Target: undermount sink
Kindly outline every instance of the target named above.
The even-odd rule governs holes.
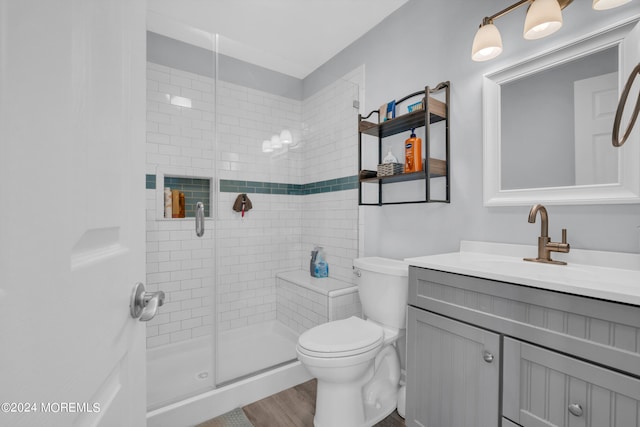
[[[459,252],[441,254],[405,259],[410,265],[517,284],[636,305],[640,305],[640,254],[619,253],[571,249],[571,253],[555,255],[560,260],[566,261],[568,265],[557,265],[524,261],[523,258],[535,256],[537,250],[536,246],[480,242],[462,241]]]

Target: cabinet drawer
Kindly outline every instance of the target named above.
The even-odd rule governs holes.
[[[640,427],[640,380],[614,371],[516,340],[505,337],[503,350],[503,415],[525,427]]]
[[[411,266],[409,272],[409,304],[471,324],[544,347],[549,348],[606,366],[612,366],[621,371],[640,377],[640,307],[627,305],[514,284]]]

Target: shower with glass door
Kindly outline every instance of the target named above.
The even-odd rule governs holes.
[[[295,346],[303,321],[293,322],[290,313],[296,302],[277,285],[280,272],[308,270],[308,253],[315,243],[328,242],[334,276],[351,277],[350,259],[357,257],[357,207],[356,182],[352,177],[326,179],[338,173],[355,175],[355,153],[343,152],[357,150],[355,125],[358,112],[353,103],[360,97],[357,79],[340,79],[304,98],[302,80],[238,59],[235,49],[241,44],[221,36],[192,31],[180,39],[147,31],[147,289],[166,293],[165,303],[147,326],[147,380],[149,411],[161,411],[180,402],[252,380],[256,375],[297,364]],[[165,215],[166,191],[184,198],[184,216]]]

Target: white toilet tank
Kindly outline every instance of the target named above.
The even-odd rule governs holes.
[[[406,315],[408,300],[408,264],[399,260],[377,257],[354,258],[353,265],[364,317],[381,324],[393,328],[406,329]]]

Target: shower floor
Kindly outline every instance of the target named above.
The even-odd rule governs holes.
[[[148,409],[156,409],[170,403],[213,389],[214,382],[212,366],[214,362],[212,340],[209,336],[183,342],[147,351],[147,393]],[[275,320],[219,333],[218,348],[218,377],[215,383],[222,384],[247,376],[285,362],[296,359],[296,345],[298,334],[283,324]]]
[[[280,322],[276,320],[223,332],[219,334],[218,384],[227,382],[297,358],[296,347],[298,336],[295,332]]]

